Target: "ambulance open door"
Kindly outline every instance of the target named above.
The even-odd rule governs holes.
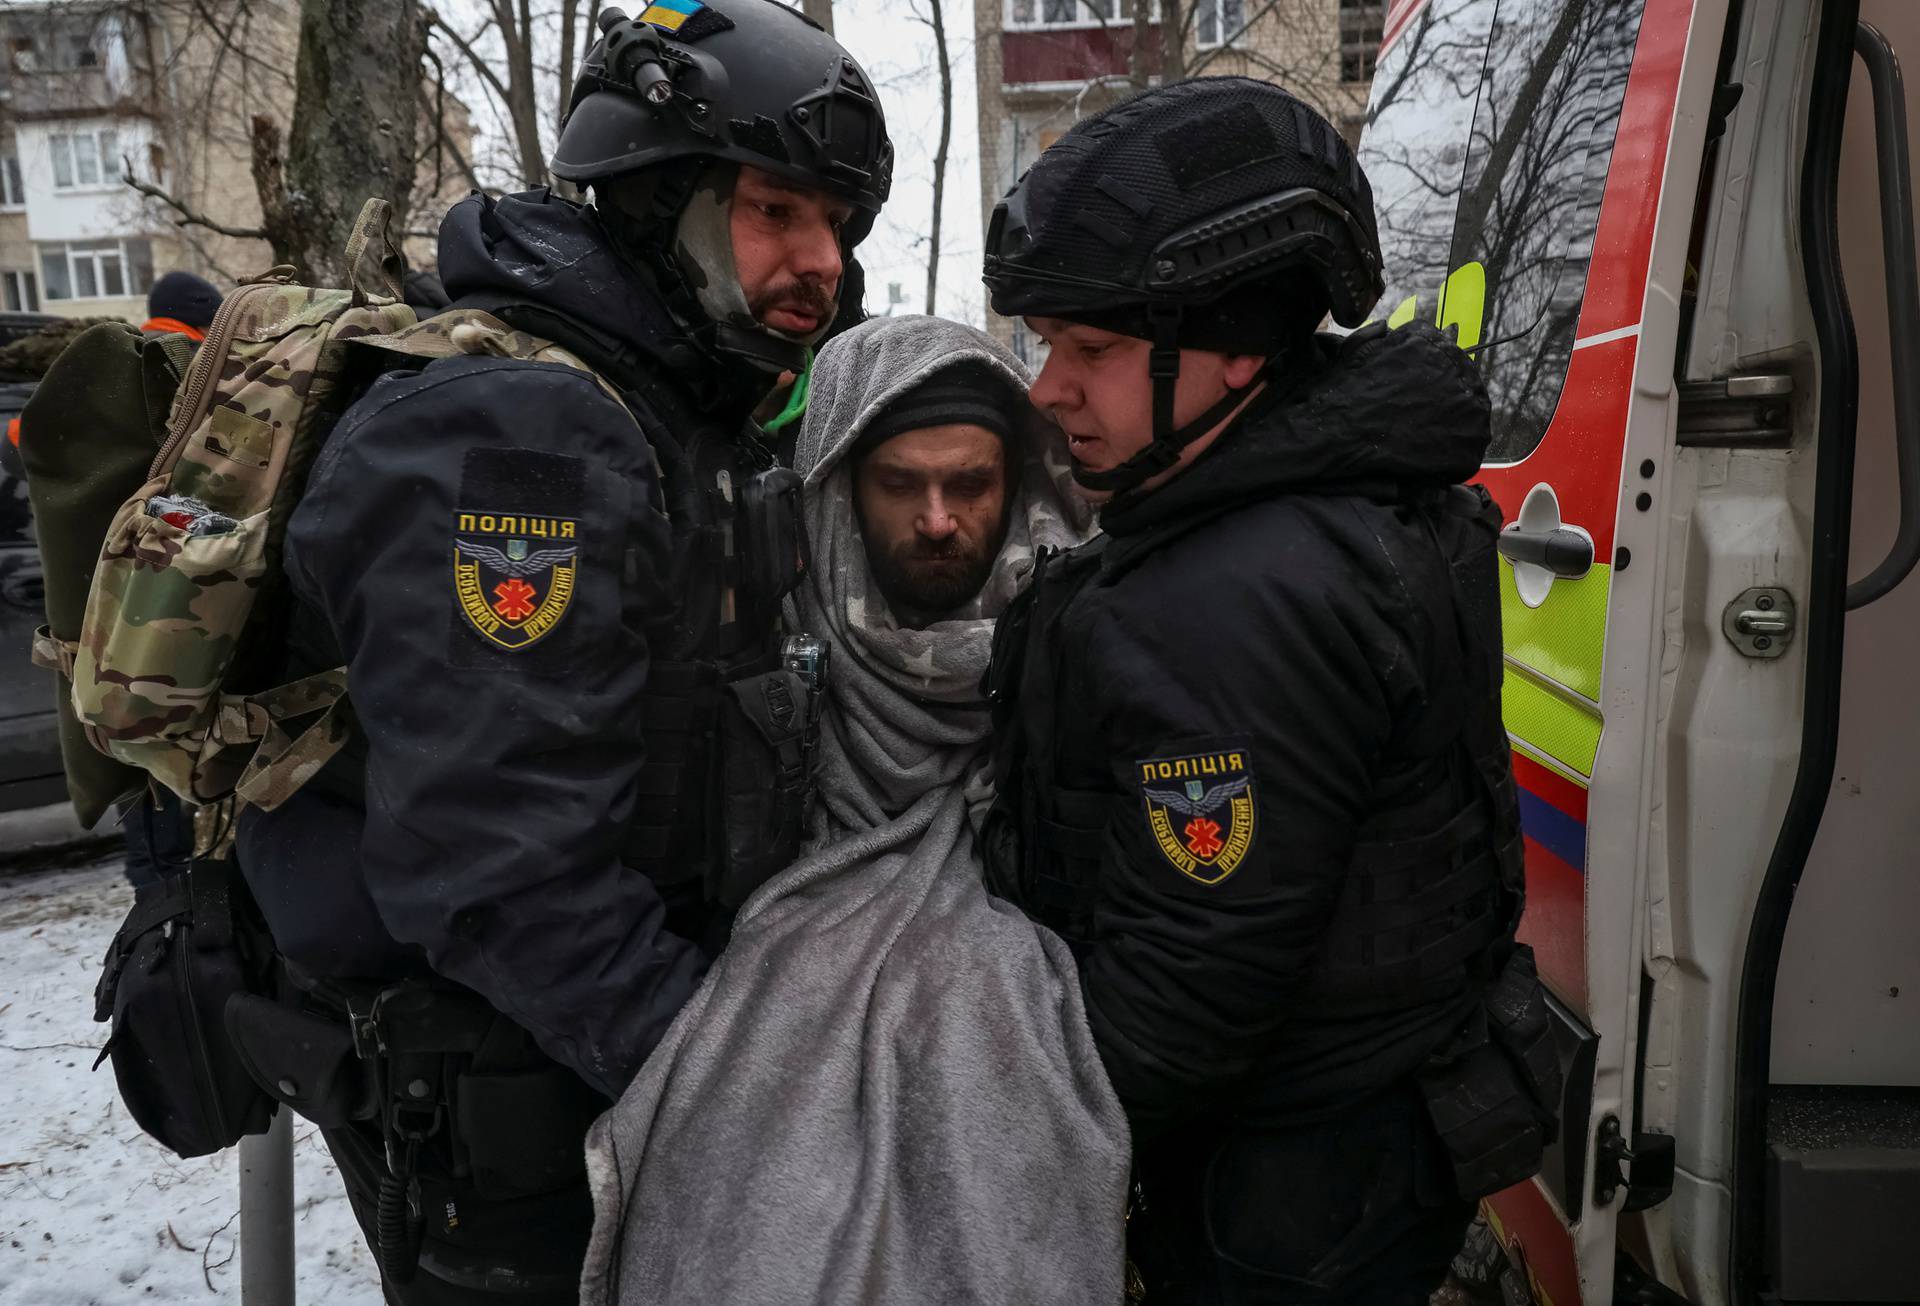
[[[1728,11],[1721,0],[1405,0],[1390,9],[1360,153],[1374,189],[1389,288],[1379,311],[1393,326],[1421,318],[1448,327],[1480,363],[1494,404],[1493,445],[1481,478],[1503,507],[1504,705],[1525,824],[1529,903],[1522,929],[1554,998],[1567,1081],[1562,1127],[1542,1176],[1487,1201],[1488,1221],[1523,1265],[1534,1300],[1561,1306],[1612,1302],[1620,1213],[1667,1197],[1676,1140],[1641,1129],[1637,1109],[1643,980],[1659,914],[1649,911],[1648,848],[1661,814],[1655,759],[1669,618],[1663,503],[1680,403],[1674,375],[1693,203]]]

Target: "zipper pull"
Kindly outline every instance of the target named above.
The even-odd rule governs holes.
[[[262,273],[240,280],[237,285],[269,284],[289,284],[297,273],[295,266],[290,264],[277,264]]]

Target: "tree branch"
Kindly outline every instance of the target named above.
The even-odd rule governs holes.
[[[427,10],[426,14],[429,27],[443,31],[480,77],[493,88],[503,102],[512,102],[505,84],[493,70],[489,62],[481,57],[469,42],[433,11]]]
[[[175,225],[203,227],[225,236],[243,239],[266,239],[267,233],[262,229],[237,228],[220,223],[193,210],[162,188],[139,180],[134,176],[129,156],[123,155],[123,183],[140,194],[163,203],[180,215],[175,221]]]
[[[444,124],[440,123],[436,127],[440,141],[450,154],[457,168],[474,189],[484,192],[490,192],[491,188],[487,187],[478,176],[476,170],[460,148],[458,144],[445,129]]]

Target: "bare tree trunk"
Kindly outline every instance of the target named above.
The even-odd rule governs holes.
[[[1132,41],[1129,53],[1129,76],[1134,90],[1148,90],[1151,77],[1150,52],[1154,47],[1153,7],[1150,0],[1133,0],[1132,13]]]
[[[417,113],[425,28],[416,0],[302,0],[295,100],[284,158],[277,126],[263,115],[253,120],[253,174],[263,213],[262,226],[277,262],[290,263],[309,284],[345,284],[344,248],[363,201],[373,195],[392,203],[394,231],[404,230],[417,163]]]
[[[1192,13],[1181,0],[1161,0],[1161,84],[1166,85],[1186,78],[1186,38],[1189,26],[1193,20]]]
[[[818,24],[831,35],[834,31],[832,0],[802,0],[801,7],[803,14]]]
[[[562,0],[561,7],[560,61],[558,81],[558,100],[555,119],[555,137],[557,142],[559,131],[565,119],[575,78],[577,33],[582,0]]]
[[[930,316],[936,314],[936,295],[941,243],[943,198],[952,122],[953,90],[951,65],[944,21],[942,0],[929,0],[940,84],[941,119],[939,139],[933,165],[932,215],[928,263],[925,313]]]
[[[533,51],[534,35],[530,0],[518,0],[517,9],[514,0],[493,0],[492,6],[505,48],[508,73],[505,101],[516,144],[522,181],[529,186],[539,186],[546,177],[546,161],[540,138]]]

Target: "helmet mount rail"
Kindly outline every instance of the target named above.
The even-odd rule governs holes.
[[[1301,187],[1258,199],[1180,230],[1158,244],[1147,264],[1147,290],[1161,294],[1185,297],[1269,264],[1279,266],[1311,263],[1321,270],[1335,318],[1348,326],[1357,326],[1384,288],[1381,266],[1354,215],[1318,189]],[[1363,251],[1359,262],[1339,257],[1343,247]]]
[[[1041,305],[1023,309],[1024,315],[1072,316],[1073,312],[1125,303],[1198,306],[1265,271],[1279,272],[1288,267],[1310,265],[1318,272],[1335,319],[1348,327],[1358,326],[1384,289],[1381,265],[1353,216],[1324,193],[1304,187],[1269,195],[1171,234],[1155,246],[1138,280],[1075,275],[1056,268],[1022,265],[1021,257],[1032,244],[1030,230],[1004,199],[995,211],[989,232],[984,280],[1026,283],[1064,291],[1094,292],[1087,296],[1064,296],[1057,309]],[[1365,251],[1362,264],[1342,255],[1347,248]]]

